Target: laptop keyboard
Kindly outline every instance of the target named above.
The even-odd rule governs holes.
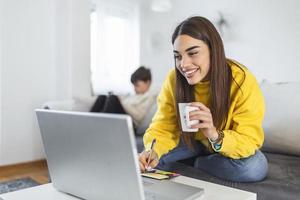
[[[142,182],[143,182],[143,186],[148,186],[154,184],[153,182],[143,179]]]
[[[152,192],[148,191],[144,191],[145,197],[146,200],[157,200],[158,199],[156,194]]]
[[[154,200],[158,199],[157,195],[155,193],[148,190],[144,190],[145,198],[147,200]],[[154,184],[154,182],[150,180],[146,179],[142,179],[143,185],[145,187],[149,186]]]

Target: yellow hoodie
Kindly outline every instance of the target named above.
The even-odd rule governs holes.
[[[232,60],[228,60],[228,64],[231,66],[233,79],[231,86],[231,103],[228,115],[228,119],[224,131],[224,136],[221,148],[218,152],[227,157],[235,159],[244,158],[254,154],[256,150],[260,148],[264,140],[264,134],[262,124],[265,108],[263,95],[253,74],[240,64]],[[157,100],[158,106],[157,112],[153,118],[151,123],[144,136],[145,149],[150,149],[151,143],[154,138],[156,138],[156,144],[154,148],[159,158],[173,149],[178,145],[180,137],[180,127],[177,121],[175,90],[175,70],[174,68],[167,76]],[[196,101],[208,106],[209,92],[209,82],[200,82],[195,85],[195,97]],[[209,144],[208,140],[200,130],[196,134],[195,139],[201,141],[207,148]],[[238,83],[240,88],[236,85],[235,81]]]

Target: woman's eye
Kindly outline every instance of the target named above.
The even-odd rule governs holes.
[[[199,52],[189,52],[188,55],[191,56],[195,55]]]

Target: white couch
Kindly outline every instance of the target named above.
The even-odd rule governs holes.
[[[266,151],[291,154],[300,156],[300,82],[291,82],[271,83],[267,81],[263,81],[261,84],[261,88],[265,98],[266,106],[266,112],[264,122],[263,124],[265,132],[265,141],[263,149]],[[89,112],[97,97],[88,97],[86,98],[76,98],[68,100],[54,101],[47,102],[41,107],[55,110],[78,111]],[[154,104],[147,114],[139,127],[137,127],[137,135],[143,135],[150,123],[152,118],[155,113],[157,106]]]
[[[294,82],[270,83],[266,81],[261,84],[261,88],[264,95],[266,104],[266,108],[265,119],[263,124],[265,133],[265,137],[264,150],[272,152],[281,153],[291,154],[300,156],[300,82]]]

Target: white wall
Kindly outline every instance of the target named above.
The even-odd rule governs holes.
[[[4,1],[0,0],[0,162],[2,159],[2,133],[1,135],[2,131],[2,22],[3,18],[2,13],[3,13],[2,9],[3,5],[2,7],[3,2]]]
[[[86,97],[91,95],[90,74],[90,21],[89,17],[90,7],[90,2],[87,0],[55,0],[55,12],[52,14],[55,19],[55,23],[56,31],[55,36],[56,44],[55,51],[56,69],[58,73],[56,75],[56,86],[58,97],[54,100],[65,99],[69,99],[73,97]]]
[[[34,111],[34,109],[40,107],[45,101],[69,98],[76,96],[90,96],[89,79],[89,14],[89,2],[85,0],[79,0],[75,1],[69,0],[26,0],[22,1],[14,0],[4,0],[2,7],[1,17],[3,25],[2,30],[2,46],[1,103],[1,122],[2,126],[0,134],[0,144],[2,151],[0,151],[0,165],[10,164],[29,161],[39,159],[44,157],[43,149]]]
[[[43,155],[40,139],[35,122],[35,118],[33,110],[49,98],[55,95],[55,89],[53,84],[55,75],[55,71],[53,63],[54,58],[53,39],[50,32],[53,32],[53,22],[49,14],[54,11],[50,1],[26,1],[10,0],[3,3],[3,26],[2,35],[3,39],[2,44],[3,49],[2,86],[2,157],[1,164],[7,164],[41,158]]]
[[[299,81],[300,68],[298,60],[300,56],[300,52],[297,47],[300,45],[300,12],[298,12],[300,5],[300,1],[294,0],[275,0],[271,1],[267,0],[229,0],[225,1],[213,0],[172,0],[173,8],[169,13],[155,13],[150,11],[148,1],[143,1],[141,15],[141,63],[152,67],[154,74],[154,83],[161,84],[168,70],[174,66],[173,61],[171,41],[171,36],[176,25],[188,16],[195,15],[200,15],[209,18],[212,22],[216,22],[218,15],[218,11],[222,12],[229,23],[230,27],[227,31],[224,38],[224,43],[227,57],[233,58],[243,63],[256,75],[258,80],[267,79],[271,81]]]
[[[90,67],[90,7],[90,0],[76,0],[76,2],[73,0],[68,0],[73,3],[71,3],[71,35],[72,40],[71,41],[71,54],[72,60],[71,58],[72,79],[71,83],[72,87],[72,97],[84,97],[91,96],[92,92],[91,88]]]

